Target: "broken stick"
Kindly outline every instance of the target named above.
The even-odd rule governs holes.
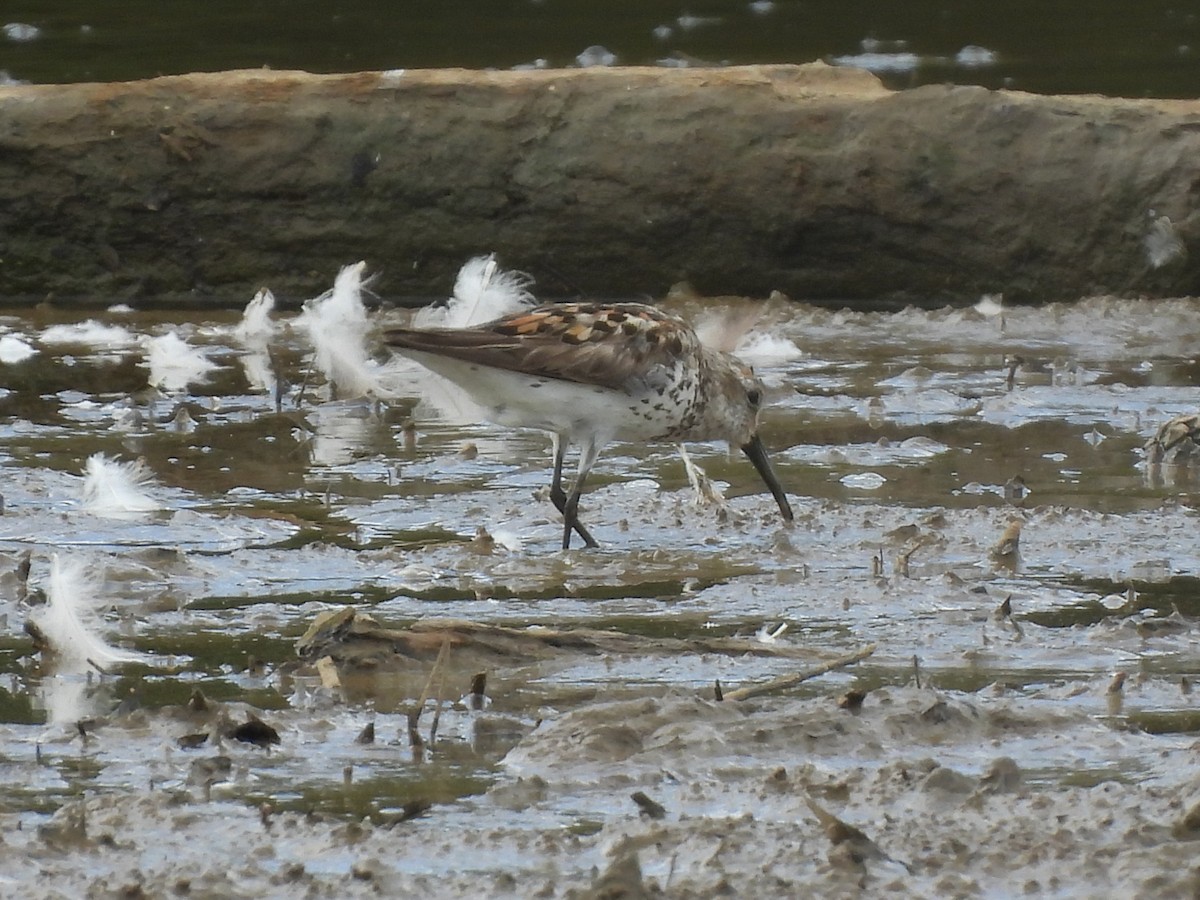
[[[743,700],[787,689],[803,682],[827,673],[856,663],[874,654],[877,645],[871,644],[852,653],[827,662],[819,666],[801,672],[779,677],[763,683],[724,692],[724,700]]]
[[[443,641],[441,648],[420,696],[416,703],[407,714],[408,729],[411,746],[415,754],[419,754],[424,745],[418,729],[419,720],[434,681],[446,659],[450,648],[450,641],[448,635]]]

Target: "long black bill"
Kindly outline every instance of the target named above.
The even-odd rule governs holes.
[[[740,448],[750,460],[777,502],[783,519],[789,522],[793,521],[794,516],[786,495],[773,469],[764,446],[757,434],[746,444]]]

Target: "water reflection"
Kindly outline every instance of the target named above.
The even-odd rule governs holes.
[[[314,410],[308,419],[313,431],[297,433],[297,440],[310,442],[310,459],[313,464],[320,467],[337,467],[346,465],[369,453],[372,447],[380,444],[382,438],[390,436],[390,429],[373,401],[326,402]]]

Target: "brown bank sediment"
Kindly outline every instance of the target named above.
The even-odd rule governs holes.
[[[630,68],[517,72],[430,70],[324,75],[254,70],[169,77],[130,83],[0,87],[0,297],[241,304],[263,282],[291,300],[319,293],[339,266],[362,258],[383,275],[377,286],[384,296],[445,296],[463,259],[491,250],[537,277],[542,294],[660,294],[681,278],[707,293],[783,293],[814,299],[961,300],[1000,290],[1013,300],[1063,299],[1096,292],[1178,295],[1196,292],[1200,259],[1185,250],[1200,228],[1194,207],[1200,186],[1200,103],[1030,95],[942,85],[892,93],[866,72],[814,65],[672,70]],[[1144,242],[1155,217],[1168,216],[1184,250],[1151,267]]]

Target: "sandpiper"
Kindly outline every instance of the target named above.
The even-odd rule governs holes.
[[[471,327],[454,329],[392,329],[385,333],[386,343],[465,390],[496,424],[537,429],[552,434],[554,463],[550,497],[564,517],[563,550],[569,547],[573,530],[591,547],[599,546],[577,517],[582,486],[601,449],[611,441],[692,441],[727,440],[746,454],[773,495],[786,522],[794,515],[757,432],[765,389],[750,368],[728,354],[704,346],[690,326],[680,319],[645,304],[581,302],[540,306]],[[569,497],[561,485],[566,446],[573,443],[581,448],[577,475]]]

